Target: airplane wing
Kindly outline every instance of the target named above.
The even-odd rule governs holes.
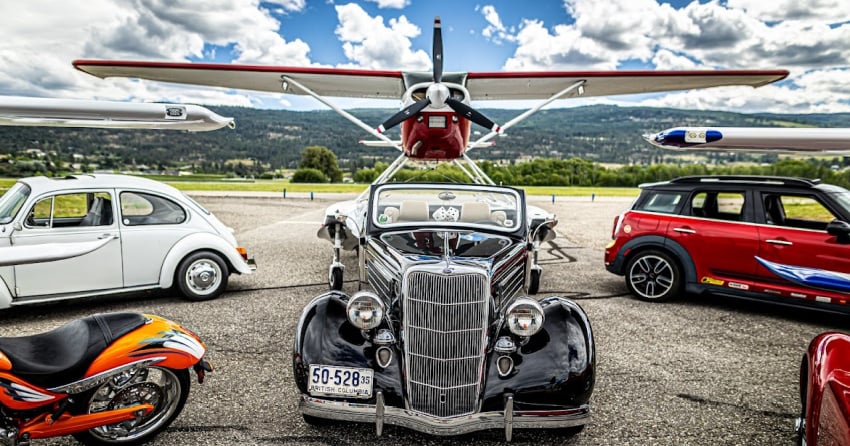
[[[72,63],[77,69],[100,78],[115,77],[139,78],[167,82],[294,94],[307,94],[301,90],[284,84],[283,76],[288,76],[322,96],[391,99],[396,100],[400,99],[405,90],[402,71],[392,71],[295,67],[252,65],[123,61],[93,60],[77,60]]]
[[[826,153],[831,154],[850,153],[850,128],[818,128],[750,127],[680,127],[668,129],[659,133],[642,135],[651,144],[665,149],[683,151],[728,151],[787,153]]]
[[[400,99],[406,88],[404,76],[417,74],[393,71],[222,64],[92,60],[76,60],[73,64],[79,70],[98,77],[127,77],[178,83],[296,94],[306,93],[286,84],[281,76],[288,76],[322,96]],[[543,72],[470,72],[465,76],[472,100],[497,99],[546,99],[577,81],[584,80],[584,96],[597,96],[644,93],[733,85],[760,86],[783,79],[789,74],[786,70],[707,70],[703,71],[595,71]]]
[[[50,126],[73,127],[163,129],[198,131],[214,130],[225,126],[234,127],[234,119],[223,117],[203,107],[195,105],[152,103],[140,103],[42,98],[9,96],[0,96],[0,125],[19,126]]]
[[[634,71],[538,72],[468,72],[467,87],[473,100],[514,100],[545,99],[550,97],[573,83],[584,80],[582,97],[648,93],[739,85],[757,87],[781,80],[788,76],[788,70],[712,70],[666,71],[632,70]]]

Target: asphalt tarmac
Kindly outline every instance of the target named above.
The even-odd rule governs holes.
[[[794,441],[794,420],[800,410],[798,380],[800,362],[806,346],[815,335],[829,329],[847,329],[847,319],[814,311],[791,309],[710,296],[687,296],[666,304],[644,303],[628,296],[623,278],[606,272],[602,262],[603,249],[609,240],[613,218],[629,205],[629,199],[558,198],[540,197],[533,203],[559,215],[558,238],[546,248],[540,260],[544,267],[540,296],[559,295],[575,298],[590,316],[597,345],[597,381],[591,401],[592,421],[582,432],[572,436],[560,431],[514,430],[513,444],[654,445],[791,445]],[[228,292],[216,300],[196,303],[185,301],[172,292],[100,298],[0,311],[0,336],[28,335],[51,329],[73,319],[100,312],[133,311],[157,314],[180,322],[198,333],[209,346],[208,357],[217,367],[202,386],[194,382],[186,407],[176,422],[151,445],[417,445],[503,444],[503,431],[493,430],[452,438],[434,437],[387,425],[378,439],[372,425],[339,423],[320,429],[306,425],[297,411],[298,396],[293,380],[290,355],[294,330],[303,305],[326,289],[327,269],[331,256],[330,244],[315,237],[325,207],[345,196],[317,196],[313,202],[304,196],[237,196],[198,194],[194,197],[235,230],[237,238],[257,260],[259,270],[251,276],[232,276]],[[346,291],[356,291],[356,257],[346,252]],[[72,437],[32,441],[33,445],[76,445]]]

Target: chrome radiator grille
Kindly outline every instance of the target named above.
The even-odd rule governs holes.
[[[408,272],[404,289],[404,312],[405,354],[409,403],[412,410],[440,417],[451,417],[475,412],[478,400],[485,345],[485,333],[488,317],[489,282],[485,274],[475,272],[446,274],[421,271]]]

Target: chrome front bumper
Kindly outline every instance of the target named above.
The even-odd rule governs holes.
[[[301,394],[299,408],[303,414],[323,418],[376,424],[376,435],[381,436],[384,424],[394,425],[433,435],[445,436],[458,435],[488,429],[504,429],[507,441],[511,441],[513,428],[523,429],[530,428],[564,428],[580,426],[589,422],[590,414],[589,405],[585,404],[575,409],[538,411],[514,411],[513,406],[513,397],[508,397],[504,412],[484,412],[449,418],[439,418],[416,412],[391,406],[386,406],[381,392],[376,392],[376,404],[366,404],[326,400]]]

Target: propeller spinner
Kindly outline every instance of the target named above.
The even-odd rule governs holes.
[[[442,83],[443,65],[443,51],[441,25],[440,18],[436,17],[434,23],[433,43],[432,50],[433,73],[432,77],[433,83],[428,87],[424,98],[409,105],[388,119],[377,128],[377,132],[381,133],[413,117],[430,105],[436,108],[442,108],[445,104],[458,114],[471,121],[490,130],[497,132],[501,129],[496,123],[460,100],[451,97],[451,92],[448,86]]]

